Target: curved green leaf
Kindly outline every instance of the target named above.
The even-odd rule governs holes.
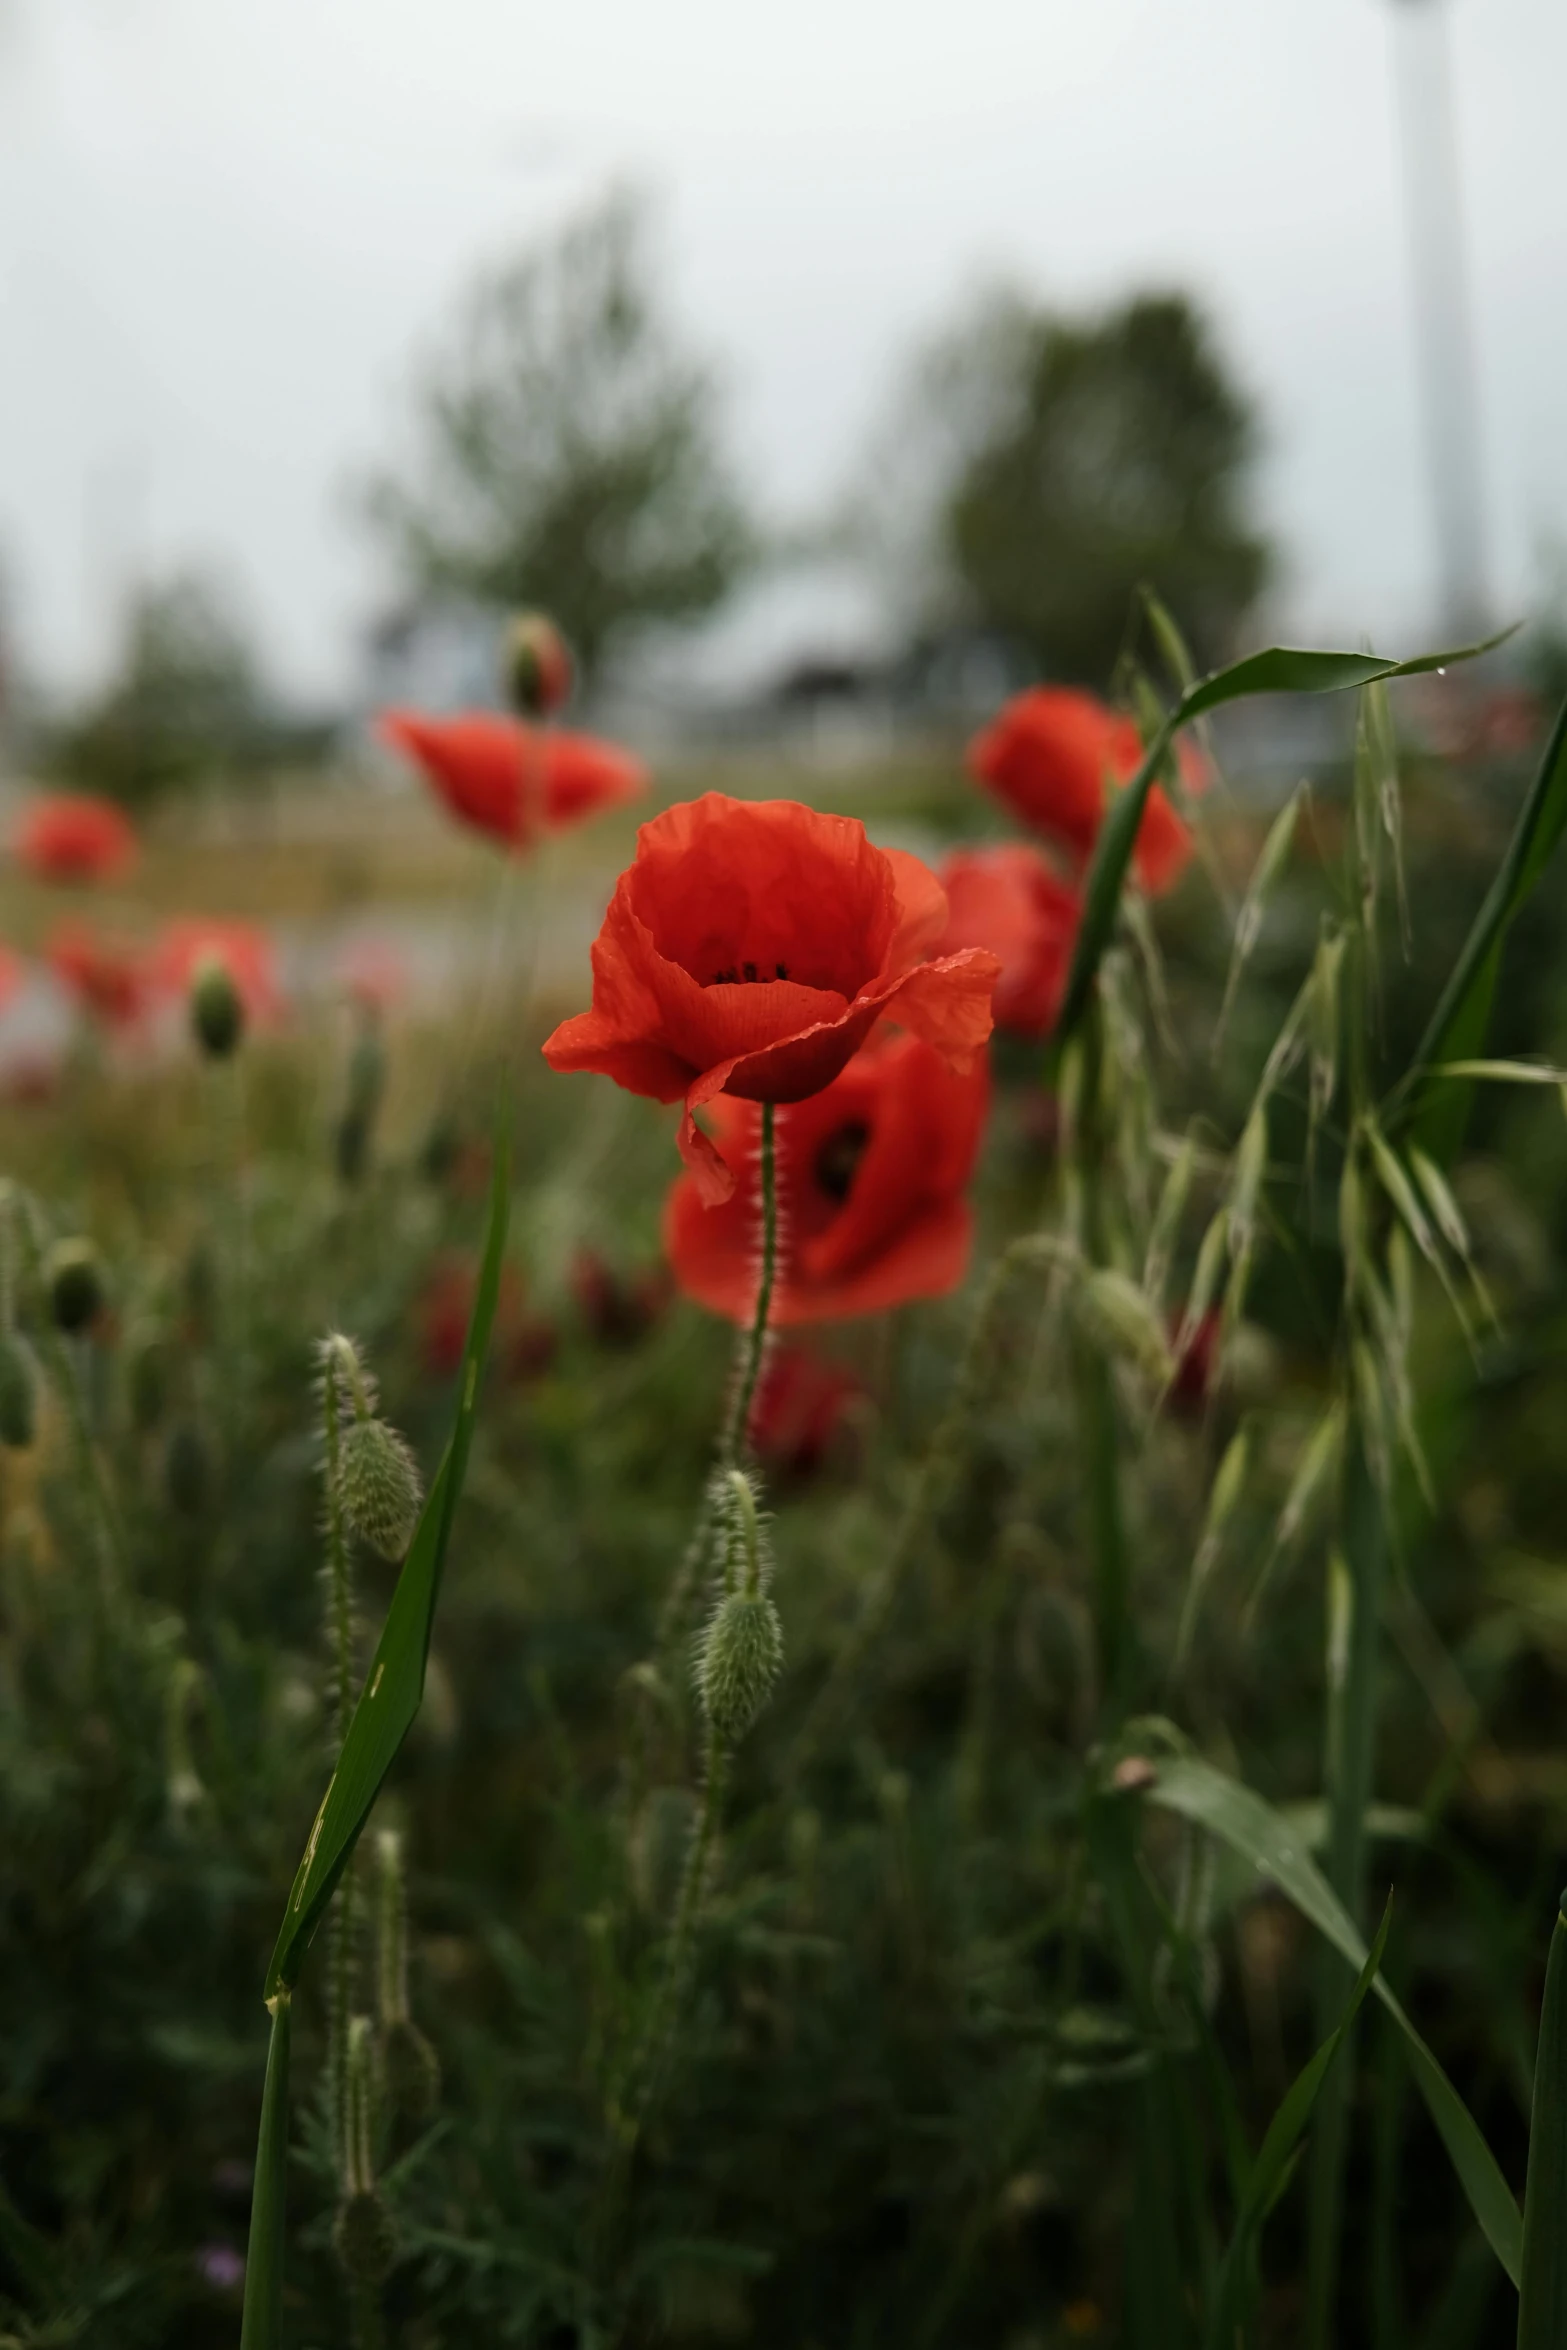
[[[1309,1857],[1301,1837],[1259,1795],[1196,1757],[1157,1761],[1147,1798],[1207,1829],[1269,1878],[1355,1969],[1364,1966],[1366,1945],[1327,1881]],[[1436,2059],[1385,1982],[1379,1976],[1373,1990],[1402,2033],[1412,2071],[1478,2223],[1508,2276],[1517,2285],[1522,2271],[1523,2226],[1517,2203],[1482,2133]]]
[[[271,2001],[272,2019],[256,2160],[246,2264],[240,2350],[278,2350],[281,2340],[288,2120],[288,2085],[291,2027],[291,1998],[285,1991]]]
[[[1401,1126],[1413,1122],[1425,1151],[1439,1161],[1450,1159],[1460,1143],[1471,1097],[1468,1086],[1439,1089],[1432,1083],[1440,1064],[1477,1057],[1482,1047],[1508,929],[1567,828],[1567,706],[1563,704],[1503,861],[1482,905],[1413,1060],[1390,1102],[1391,1122]]]
[[[1342,2043],[1380,1969],[1391,1920],[1391,1895],[1374,1941],[1362,1967],[1341,2020],[1291,2084],[1274,2115],[1259,2150],[1214,2289],[1213,2310],[1207,2337],[1209,2350],[1228,2350],[1238,2337],[1250,2286],[1253,2250],[1264,2222],[1286,2188],[1296,2160],[1295,2150]]]
[[[1059,1044],[1068,1040],[1082,1019],[1099,965],[1113,931],[1116,912],[1148,792],[1175,736],[1185,724],[1231,701],[1259,694],[1339,692],[1385,678],[1433,672],[1491,650],[1512,633],[1511,629],[1476,645],[1396,663],[1374,654],[1271,647],[1200,680],[1183,693],[1150,745],[1134,778],[1115,799],[1100,832],[1084,891],[1084,907],[1055,1036]]]
[[[294,1985],[310,1942],[422,1700],[432,1622],[453,1519],[471,1444],[479,1381],[494,1315],[508,1220],[510,1192],[510,1143],[504,1135],[497,1138],[486,1244],[460,1376],[459,1403],[453,1433],[414,1534],[363,1689],[293,1884],[267,1977],[266,1998]]]
[[[1567,1916],[1559,1910],[1551,1937],[1534,2078],[1524,2219],[1522,2272],[1517,2350],[1559,2350],[1567,2340]]]

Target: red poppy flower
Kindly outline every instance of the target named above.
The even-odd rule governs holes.
[[[138,846],[135,832],[124,812],[110,801],[89,795],[54,794],[36,799],[24,810],[14,844],[17,858],[35,877],[48,881],[98,881],[118,875],[134,861]]]
[[[6,946],[0,943],[0,1010],[21,990],[26,974],[26,967],[22,959]]]
[[[101,935],[82,921],[66,921],[56,925],[45,947],[45,959],[57,978],[82,1007],[111,1027],[127,1028],[135,1025],[147,1007],[147,968],[142,950],[129,940]]]
[[[989,1102],[989,1075],[981,1058],[967,1074],[957,1075],[933,1047],[918,1037],[883,1032],[858,1054],[829,1086],[784,1114],[776,1133],[780,1259],[770,1319],[775,1328],[845,1318],[948,1292],[962,1280],[972,1244],[972,1214],[962,1195],[972,1172]],[[754,1311],[758,1280],[756,1180],[710,1209],[694,1170],[678,1178],[665,1203],[664,1239],[678,1282],[697,1301],[744,1326]],[[725,1099],[714,1104],[719,1140],[735,1162],[756,1170],[761,1119],[755,1103]]]
[[[454,815],[520,852],[541,837],[640,796],[648,782],[641,762],[615,746],[591,736],[531,728],[517,719],[484,712],[439,719],[410,711],[390,711],[378,722],[383,737],[414,760]]]
[[[801,1345],[783,1345],[770,1353],[759,1383],[750,1426],[750,1440],[760,1458],[777,1474],[806,1478],[819,1469],[834,1450],[853,1411],[865,1393],[861,1381],[844,1366],[828,1362]]]
[[[1044,1037],[1053,1026],[1062,999],[1081,912],[1079,892],[1059,878],[1038,851],[1020,842],[952,853],[941,868],[940,877],[951,913],[942,948],[985,947],[999,957],[1001,969],[992,1000],[996,1027],[1030,1038]]]
[[[968,747],[970,774],[996,794],[1021,820],[1060,844],[1080,864],[1087,865],[1107,806],[1107,787],[1123,786],[1136,774],[1144,753],[1136,725],[1084,691],[1041,687],[1016,696]],[[1171,886],[1183,870],[1191,850],[1191,831],[1157,783],[1150,789],[1134,850],[1135,873],[1144,888],[1157,893]],[[1182,745],[1182,777],[1195,789],[1204,777],[1200,757]]]
[[[167,924],[154,946],[149,965],[152,986],[158,994],[177,998],[187,995],[201,967],[211,960],[223,964],[243,1003],[248,1024],[265,1027],[281,1017],[282,1003],[272,942],[264,931],[243,921],[182,916]]]
[[[561,1024],[542,1048],[552,1068],[605,1073],[632,1092],[685,1104],[679,1147],[710,1204],[730,1197],[734,1177],[691,1113],[724,1091],[751,1101],[799,1102],[832,1082],[886,1012],[925,1039],[956,1069],[969,1067],[989,1036],[996,957],[973,948],[924,962],[947,925],[947,902],[935,877],[912,855],[873,847],[860,823],[785,801],[746,803],[713,793],[666,812],[640,828],[635,863],[621,876],[593,953],[593,1009]]]

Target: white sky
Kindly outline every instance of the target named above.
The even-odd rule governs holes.
[[[352,673],[355,626],[376,598],[375,559],[344,514],[344,482],[399,436],[405,375],[472,270],[612,174],[630,173],[662,195],[668,284],[682,319],[724,362],[735,446],[768,510],[780,518],[819,507],[841,488],[885,405],[896,359],[982,276],[1007,272],[1064,301],[1093,300],[1145,282],[1186,283],[1207,299],[1267,418],[1266,504],[1290,558],[1281,607],[1293,624],[1386,638],[1429,621],[1433,567],[1410,331],[1387,0],[727,0],[232,0],[0,0],[0,541],[25,654],[56,682],[101,659],[117,592],[136,572],[205,557],[235,578],[279,674],[298,691],[332,691]],[[1537,582],[1541,539],[1567,532],[1567,180],[1559,156],[1567,23],[1564,0],[1453,0],[1454,50],[1480,348],[1494,593],[1517,607]]]

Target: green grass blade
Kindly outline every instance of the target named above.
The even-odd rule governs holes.
[[[240,2350],[278,2350],[282,2337],[281,2328],[288,2124],[288,2080],[291,2031],[291,1999],[286,1991],[274,2000],[256,2160],[246,2266]]]
[[[1524,2219],[1522,2272],[1517,2350],[1558,2350],[1567,2340],[1567,1916],[1559,1910],[1551,1937],[1534,2078]]]
[[[1206,1828],[1271,1880],[1357,1971],[1366,1962],[1367,1946],[1323,1875],[1309,1858],[1299,1833],[1257,1794],[1196,1757],[1160,1761],[1147,1798]],[[1373,1990],[1402,2033],[1412,2071],[1478,2223],[1509,2278],[1517,2285],[1522,2271],[1523,2225],[1517,2204],[1484,2137],[1442,2069],[1386,1983],[1378,1977]]]
[[[1086,1008],[1098,967],[1113,931],[1116,912],[1147,796],[1175,734],[1187,723],[1231,701],[1259,694],[1341,692],[1379,679],[1430,672],[1479,655],[1504,641],[1499,635],[1479,644],[1398,663],[1367,653],[1268,648],[1198,681],[1183,694],[1150,744],[1134,779],[1119,793],[1101,829],[1084,892],[1084,907],[1055,1036],[1059,1046],[1075,1032]]]
[[[307,1948],[421,1702],[432,1623],[452,1522],[471,1446],[480,1375],[493,1322],[507,1228],[510,1192],[510,1149],[502,1135],[496,1145],[486,1245],[462,1367],[457,1416],[451,1440],[420,1517],[361,1696],[295,1878],[267,1977],[266,1997],[295,1984]]]
[[[1450,1160],[1460,1143],[1471,1097],[1468,1086],[1433,1087],[1430,1074],[1442,1063],[1477,1057],[1483,1044],[1507,931],[1567,828],[1567,706],[1563,704],[1507,850],[1407,1073],[1396,1088],[1390,1108],[1400,1126],[1414,1122],[1422,1147],[1438,1162]]]
[[[1244,2317],[1254,2248],[1264,2222],[1284,2192],[1295,2167],[1297,2147],[1318,2096],[1353,2021],[1380,1970],[1391,1919],[1391,1896],[1342,2018],[1293,2081],[1275,2113],[1259,2150],[1215,2287],[1212,2316],[1207,2336],[1208,2350],[1227,2350],[1236,2340]]]

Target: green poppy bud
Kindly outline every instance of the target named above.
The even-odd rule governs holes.
[[[388,1560],[402,1558],[416,1526],[423,1498],[418,1469],[406,1442],[382,1420],[368,1417],[352,1421],[342,1434],[339,1457],[339,1490],[345,1514],[359,1535]]]
[[[764,1591],[735,1590],[721,1599],[702,1635],[697,1664],[697,1684],[709,1723],[727,1745],[737,1744],[761,1712],[781,1671],[783,1656],[782,1631],[775,1606]]]
[[[564,705],[572,687],[572,665],[570,653],[558,629],[547,616],[535,612],[518,615],[508,629],[504,657],[507,688],[514,707],[525,717],[549,716]]]
[[[0,1443],[11,1449],[24,1450],[31,1446],[36,1432],[37,1404],[37,1373],[31,1350],[16,1332],[0,1333]]]
[[[378,2191],[373,2186],[350,2193],[338,2207],[332,2238],[337,2255],[347,2275],[358,2284],[373,2286],[382,2284],[395,2262],[395,2240],[390,2216]]]
[[[244,1033],[246,1015],[243,999],[227,964],[217,956],[207,956],[197,967],[190,990],[189,1003],[192,1030],[203,1051],[213,1058],[226,1058],[235,1051]]]
[[[68,1335],[77,1335],[88,1329],[101,1312],[105,1302],[105,1288],[100,1259],[90,1240],[76,1237],[56,1244],[46,1262],[45,1275],[55,1326]]]

